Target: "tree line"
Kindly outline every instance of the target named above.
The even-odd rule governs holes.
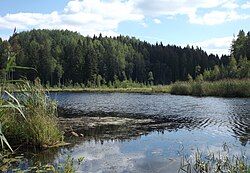
[[[246,35],[242,29],[237,36],[232,42],[231,49],[231,57],[227,60],[226,64],[216,65],[215,65],[213,69],[207,69],[202,73],[198,72],[196,79],[196,80],[201,81],[199,80],[214,81],[224,79],[245,79],[250,78],[250,33],[249,31]],[[188,76],[189,80],[192,80],[192,77],[190,75]]]
[[[188,75],[194,78],[206,70],[213,69],[214,66],[227,67],[230,61],[230,57],[225,55],[221,57],[211,54],[209,55],[200,48],[191,46],[181,47],[173,45],[164,45],[161,43],[151,44],[145,41],[141,41],[133,37],[124,36],[110,37],[103,37],[102,35],[91,37],[85,37],[76,32],[65,30],[53,30],[41,29],[16,33],[7,41],[0,40],[0,76],[6,75],[3,69],[9,56],[9,52],[13,52],[15,56],[15,65],[25,67],[31,67],[37,70],[27,70],[17,69],[11,74],[13,79],[17,79],[24,77],[32,81],[39,76],[43,84],[57,85],[78,84],[90,85],[95,86],[111,84],[117,81],[130,81],[147,84],[166,84],[180,80],[188,80]],[[246,34],[241,30],[236,39],[232,43],[232,54],[237,62],[244,58],[250,59],[250,33]]]

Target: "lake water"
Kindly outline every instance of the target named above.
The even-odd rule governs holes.
[[[190,157],[198,149],[203,152],[211,151],[215,152],[219,152],[225,143],[230,148],[230,152],[234,154],[239,154],[243,153],[250,159],[250,99],[236,98],[197,97],[183,96],[177,96],[166,94],[150,94],[118,93],[51,93],[50,97],[58,101],[59,107],[63,108],[67,111],[67,116],[110,116],[141,117],[152,118],[158,121],[168,124],[164,128],[151,130],[145,135],[131,137],[121,140],[116,140],[102,139],[96,133],[94,138],[78,142],[75,146],[68,149],[62,149],[53,156],[53,160],[57,161],[63,159],[67,153],[76,158],[81,157],[85,157],[84,163],[78,167],[78,172],[168,172],[172,173],[178,171],[181,156]]]

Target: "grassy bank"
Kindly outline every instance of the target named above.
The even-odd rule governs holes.
[[[186,82],[177,82],[172,85],[170,93],[172,94],[179,95],[183,95],[204,96],[209,96],[230,97],[250,97],[250,79],[227,79],[218,81],[210,82],[204,81],[196,82],[198,81]]]
[[[92,92],[111,93],[115,92],[124,93],[169,93],[171,89],[171,86],[169,85],[162,86],[158,85],[160,86],[152,86],[134,87],[125,87],[127,88],[121,87],[116,88],[114,87],[94,87],[90,88],[82,87],[65,87],[61,88],[57,87],[49,87],[46,89],[50,92]]]

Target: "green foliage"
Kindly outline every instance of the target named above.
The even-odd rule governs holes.
[[[94,37],[96,38],[85,37],[75,32],[59,30],[32,30],[27,32],[23,32],[16,34],[7,41],[0,43],[0,66],[6,62],[6,51],[12,48],[16,55],[16,63],[18,66],[31,67],[37,70],[38,74],[32,71],[22,71],[18,70],[12,73],[13,79],[18,79],[23,76],[32,81],[37,77],[41,78],[41,83],[44,85],[49,82],[50,86],[59,85],[57,86],[79,83],[93,87],[102,85],[108,83],[116,86],[115,75],[119,81],[126,81],[131,79],[134,82],[156,84],[154,85],[171,83],[177,80],[185,80],[188,73],[195,76],[203,72],[203,69],[212,68],[215,64],[219,65],[220,61],[218,56],[212,55],[208,56],[205,52],[198,48],[189,47],[181,48],[181,47],[159,44],[152,45],[146,42],[139,41],[138,39],[121,36],[111,38],[109,37]],[[100,75],[102,78],[101,83],[100,81]],[[6,73],[3,70],[2,74]]]
[[[192,87],[189,82],[176,82],[172,85],[171,90],[171,94],[182,95],[190,95],[192,91]]]
[[[199,65],[195,67],[195,75],[198,76],[201,72],[201,66]]]
[[[227,78],[237,79],[237,78],[241,79],[246,78],[250,78],[250,60],[247,60],[247,58],[240,58],[238,64],[235,59],[235,58],[231,57],[230,60],[229,64],[226,68],[223,66],[219,67],[218,65],[214,66],[214,69],[212,70],[205,70],[203,74],[204,78],[204,80],[209,81],[214,81]]]
[[[193,77],[189,74],[187,75],[187,79],[190,83],[191,82],[193,81]],[[206,72],[205,70],[204,74]]]
[[[247,57],[249,61],[250,57],[250,32],[247,33],[247,34],[242,30],[240,30],[238,36],[237,34],[237,38],[233,40],[233,42],[231,48],[231,53],[235,58],[238,62],[241,57]]]
[[[150,85],[153,85],[154,77],[152,72],[150,71],[148,75],[148,81]]]
[[[203,75],[201,74],[199,74],[196,78],[195,80],[198,82],[202,82],[203,80]]]

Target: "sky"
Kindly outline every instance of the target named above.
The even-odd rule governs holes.
[[[110,36],[125,35],[132,36],[151,43],[161,42],[164,44],[174,44],[180,46],[192,45],[200,47],[209,53],[220,54],[229,54],[231,41],[238,33],[242,29],[247,32],[250,31],[250,0],[52,0],[0,0],[0,37],[7,40],[13,32],[14,28],[19,32],[34,29],[66,29],[78,32],[85,36],[99,35],[100,34]]]

